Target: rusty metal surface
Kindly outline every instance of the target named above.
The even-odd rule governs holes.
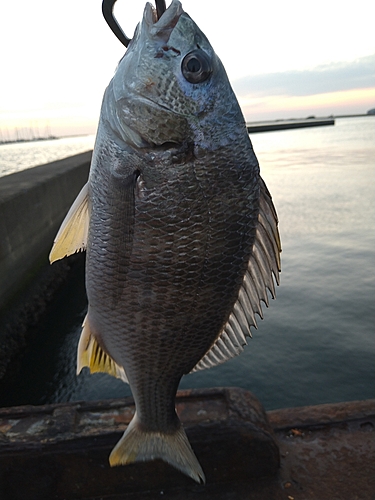
[[[109,433],[124,431],[132,418],[135,410],[132,398],[87,402],[68,403],[37,406],[23,406],[7,408],[0,408],[0,429],[3,450],[7,441],[10,448],[18,443],[31,444],[40,441],[44,443],[53,443],[77,438],[99,436]],[[249,392],[241,389],[229,388],[216,388],[214,389],[178,391],[176,402],[176,410],[184,425],[190,427],[215,422],[238,419],[252,425],[257,428],[272,432],[263,408],[257,399]]]
[[[74,498],[81,499],[105,498],[116,495],[134,495],[162,491],[196,492],[196,486],[190,479],[161,461],[133,464],[123,467],[110,468],[108,462],[109,453],[122,434],[134,413],[134,408],[131,399],[97,402],[0,409],[0,498],[29,500]],[[225,484],[235,481],[245,482],[260,477],[276,475],[279,464],[279,451],[262,406],[249,392],[236,389],[215,389],[202,391],[182,391],[178,394],[176,407],[192,446],[211,484]]]
[[[236,498],[258,500],[282,500],[348,499],[375,500],[375,400],[369,401],[277,410],[265,413],[259,401],[246,390],[225,388],[204,390],[179,391],[177,401],[177,410],[193,447],[207,475],[207,486],[198,486],[191,480],[161,461],[134,464],[123,467],[109,468],[108,455],[134,414],[134,407],[131,399],[0,409],[0,499],[9,500],[77,499],[104,500],[167,498],[176,500],[197,498],[223,500]]]
[[[268,413],[269,421],[275,432],[279,445],[281,457],[280,481],[290,500],[330,499],[335,500],[375,500],[375,400],[360,401],[280,410]]]

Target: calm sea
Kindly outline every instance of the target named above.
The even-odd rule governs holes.
[[[337,119],[334,126],[261,133],[252,135],[252,141],[260,163],[262,174],[274,199],[280,221],[280,229],[283,246],[281,284],[277,291],[277,299],[271,303],[245,351],[238,357],[210,370],[183,377],[180,388],[197,388],[217,386],[238,386],[251,390],[267,409],[371,398],[375,397],[375,313],[375,117]],[[130,396],[129,386],[104,374],[89,375],[86,371],[76,378],[75,371],[76,347],[86,306],[82,276],[77,276],[69,289],[62,293],[58,304],[53,306],[30,345],[19,373],[10,384],[6,404],[33,404]],[[23,166],[44,155],[43,149],[52,147],[46,143],[34,143],[31,149],[22,143],[16,157]],[[79,138],[62,140],[64,155],[78,153]],[[2,146],[0,150],[0,166],[9,161],[9,152],[4,162]],[[84,148],[94,142],[92,138],[82,138]],[[53,141],[57,153],[59,141]],[[32,149],[32,160],[27,156]]]
[[[0,177],[32,167],[58,160],[83,152],[93,149],[95,138],[94,134],[86,136],[71,137],[48,140],[5,144],[0,146]]]

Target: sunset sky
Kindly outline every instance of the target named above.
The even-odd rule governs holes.
[[[233,0],[229,2],[215,2],[211,0],[184,0],[182,5],[206,35],[223,62],[247,120],[252,121],[282,118],[364,113],[375,106],[375,41],[373,23],[373,5],[371,0],[359,0],[349,5],[337,0],[318,0],[308,3],[294,0],[251,2],[247,0]],[[1,80],[0,87],[0,132],[13,136],[16,129],[37,129],[42,133],[49,127],[54,136],[95,132],[103,93],[111,78],[124,49],[107,26],[101,14],[101,0],[19,0],[0,3]],[[115,14],[126,33],[131,36],[143,12],[144,0],[118,0],[115,6]]]

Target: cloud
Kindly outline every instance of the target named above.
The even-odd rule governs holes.
[[[284,72],[255,75],[249,75],[233,82],[233,86],[234,90],[238,96],[250,95],[256,97],[275,95],[294,96],[303,96],[312,95],[365,88],[370,88],[375,86],[375,54],[347,62],[341,62],[318,66],[310,70],[298,71],[297,70]]]

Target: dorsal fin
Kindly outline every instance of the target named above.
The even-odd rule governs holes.
[[[75,253],[86,249],[89,221],[88,198],[88,184],[87,182],[78,195],[62,223],[60,228],[57,234],[49,257],[50,263]]]
[[[104,350],[99,344],[90,328],[88,316],[86,316],[83,325],[83,327],[78,346],[77,355],[77,376],[85,366],[90,369],[90,373],[103,372],[113,376],[122,380],[128,384],[128,380],[124,368],[116,363]]]
[[[246,337],[251,337],[250,327],[257,327],[255,313],[263,318],[261,302],[263,301],[268,307],[268,290],[275,299],[274,279],[279,285],[279,273],[281,269],[280,258],[281,246],[278,228],[278,220],[271,196],[263,180],[260,177],[260,197],[258,223],[252,252],[237,300],[227,322],[218,338],[210,349],[197,364],[192,371],[196,371],[212,367],[222,363],[240,354],[247,343]]]

